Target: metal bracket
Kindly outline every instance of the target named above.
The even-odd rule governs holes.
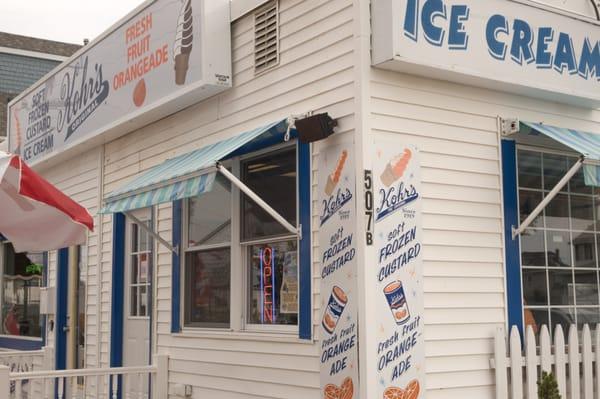
[[[560,191],[579,170],[582,166],[585,158],[581,157],[579,159],[554,187],[532,211],[529,215],[521,224],[518,228],[512,227],[512,240],[516,239],[533,221],[544,209]]]
[[[291,130],[295,128],[295,121],[299,119],[308,117],[313,115],[313,111],[308,111],[308,112],[301,114],[296,114],[290,115],[287,119],[287,129],[284,137],[284,141],[287,142],[290,140],[291,136]]]
[[[125,216],[131,220],[139,226],[143,230],[149,234],[172,252],[179,256],[179,246],[174,246],[172,245],[151,228],[147,226],[147,224],[141,221],[130,213],[128,212],[124,212]]]
[[[301,227],[296,227],[291,224],[280,214],[255,193],[247,186],[224,167],[220,163],[216,163],[216,167],[219,172],[239,189],[243,192],[271,216],[287,230],[291,233],[297,235],[301,235]]]
[[[509,136],[514,134],[519,133],[520,127],[520,122],[518,118],[500,118],[500,124],[501,134],[504,136]]]

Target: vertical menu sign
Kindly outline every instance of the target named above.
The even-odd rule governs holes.
[[[358,383],[357,288],[356,275],[357,271],[355,259],[357,238],[355,234],[356,214],[356,203],[354,157],[351,144],[325,147],[320,153],[318,169],[319,173],[319,255],[321,263],[321,295],[320,352],[320,374],[322,399],[358,399]]]
[[[421,192],[417,149],[394,141],[377,140],[374,147],[373,169],[375,230],[374,235],[375,259],[372,259],[371,280],[375,283],[376,322],[375,347],[377,355],[376,369],[377,373],[378,399],[413,399],[424,398],[425,356],[423,326],[423,296],[421,208]]]

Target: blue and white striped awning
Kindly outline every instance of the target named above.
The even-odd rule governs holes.
[[[521,133],[530,134],[540,133],[570,148],[580,154],[584,157],[584,163],[583,168],[585,180],[585,184],[589,186],[600,186],[600,167],[598,163],[600,160],[600,134],[591,133],[578,130],[563,128],[537,123],[525,122],[521,122]],[[592,162],[585,163],[586,160]]]
[[[287,128],[287,118],[255,129],[168,160],[150,169],[108,195],[105,202],[105,206],[99,213],[110,213],[123,212],[190,197],[196,196],[211,190],[216,174],[216,163],[221,160],[257,149],[266,147],[283,141]]]

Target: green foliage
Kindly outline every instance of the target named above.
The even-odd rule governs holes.
[[[554,375],[550,373],[544,371],[542,374],[542,378],[537,382],[538,390],[538,399],[561,399],[558,389],[557,381]]]
[[[27,266],[25,271],[27,274],[40,275],[42,274],[42,265],[33,263]]]

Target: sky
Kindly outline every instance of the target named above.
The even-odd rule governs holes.
[[[0,0],[0,31],[16,34],[72,43],[82,44],[84,38],[92,40],[144,1],[142,0]]]

